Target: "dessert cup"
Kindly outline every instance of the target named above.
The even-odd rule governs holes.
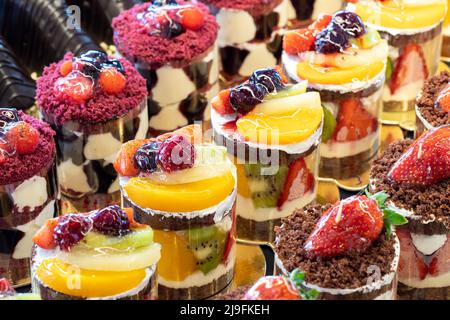
[[[295,82],[308,81],[308,89],[319,91],[325,114],[324,132],[320,152],[321,157],[319,175],[324,178],[343,179],[355,178],[359,181],[364,173],[368,171],[370,162],[377,153],[379,145],[381,123],[379,121],[382,109],[382,95],[385,76],[385,65],[387,54],[387,44],[375,30],[365,27],[357,16],[349,12],[341,11],[333,16],[323,15],[312,25],[304,29],[288,31],[285,36],[284,49],[282,60],[284,68],[288,76]],[[352,17],[357,23],[356,29],[361,31],[354,37],[339,27],[339,19],[345,20],[347,15]],[[312,46],[303,48],[297,47],[302,42],[300,33],[312,31],[315,27],[317,36],[312,38]],[[345,41],[329,40],[327,33],[334,28],[339,28],[338,35],[343,34]],[[330,44],[334,44],[332,48],[327,48]]]
[[[57,193],[54,176],[54,167],[55,145],[53,139],[54,133],[48,125],[13,109],[0,108],[0,119],[1,127],[0,132],[2,144],[7,147],[1,151],[0,205],[2,209],[0,215],[0,276],[8,279],[15,286],[30,284],[30,269],[29,260],[31,256],[32,243],[31,238],[36,230],[42,225],[45,220],[55,215]],[[13,145],[10,135],[17,123],[25,122],[39,133],[39,140],[35,146],[35,150],[25,153]]]
[[[276,65],[279,60],[281,52],[282,30],[287,22],[287,2],[283,0],[268,1],[258,0],[237,1],[221,0],[200,0],[209,6],[211,12],[215,15],[220,27],[218,35],[218,43],[221,61],[221,74],[224,88],[225,87],[241,82],[250,76],[254,70],[271,66]]]
[[[5,278],[0,278],[0,300],[40,300],[40,297],[34,294],[30,293],[17,293],[14,289],[9,281]]]
[[[236,188],[235,168],[227,157],[225,148],[200,143],[201,127],[191,126],[147,141],[136,141],[128,146],[135,144],[140,149],[127,151],[128,145],[124,146],[115,164],[121,176],[121,187],[124,204],[133,208],[136,221],[149,225],[154,229],[154,239],[162,245],[161,259],[158,265],[158,299],[170,300],[177,299],[202,299],[211,297],[229,285],[234,275],[236,244],[235,225],[236,227],[235,210]],[[171,150],[178,147],[189,148],[192,162],[188,166],[169,169],[166,165],[171,161],[167,157],[177,158]],[[135,154],[139,169],[135,172],[125,170],[127,156]],[[155,150],[159,150],[155,160],[149,150]],[[151,172],[146,171],[153,164]]]
[[[306,251],[305,246],[308,242],[308,238],[321,217],[327,210],[331,209],[332,205],[311,205],[302,209],[296,210],[290,217],[283,219],[281,227],[276,229],[277,237],[275,243],[275,274],[288,276],[296,268],[305,273],[305,279],[302,287],[307,290],[317,290],[319,300],[395,300],[397,285],[397,269],[399,261],[400,251],[399,241],[395,233],[388,237],[383,233],[363,252],[351,252],[327,258],[312,256]]]
[[[448,96],[447,87],[450,82],[450,73],[446,72],[442,72],[442,73],[431,78],[426,81],[423,88],[416,101],[416,137],[418,137],[426,131],[438,126],[450,124],[450,113],[447,111],[450,107],[446,102],[442,105],[444,98]]]
[[[336,12],[343,7],[344,0],[315,0],[311,1],[307,0],[285,0],[287,3],[288,12],[288,16],[289,20],[288,25],[289,28],[297,28],[308,25],[318,18],[320,14],[326,13],[328,14],[332,14]]]
[[[450,10],[449,12],[450,5],[450,1],[447,0],[447,13],[444,21],[443,28],[443,40],[442,47],[441,56],[445,58],[450,58]]]
[[[42,118],[51,125],[56,132],[57,150],[57,170],[59,187],[63,196],[62,203],[62,211],[85,211],[120,202],[119,181],[112,165],[122,143],[134,139],[145,138],[148,126],[146,88],[144,80],[127,60],[110,60],[103,52],[90,51],[77,58],[68,52],[62,61],[51,65],[45,69],[42,77],[37,81],[37,99]],[[104,79],[98,74],[110,72],[124,81],[123,87],[118,92],[106,91],[100,83]],[[93,90],[84,100],[64,92],[75,82],[84,90]],[[108,59],[105,63],[114,63],[117,67],[101,67],[91,63],[91,59]],[[73,70],[65,76],[60,74],[67,63]],[[82,71],[74,70],[82,67]]]
[[[293,86],[281,82],[282,75],[277,69],[269,68],[255,71],[249,81],[230,89],[224,90],[213,100],[212,123],[215,142],[226,147],[237,167],[238,181],[237,210],[237,227],[239,239],[254,242],[271,242],[274,238],[273,227],[279,225],[281,218],[288,216],[296,208],[300,208],[314,201],[316,196],[319,155],[318,147],[321,139],[323,114],[319,96],[316,92],[306,93],[306,85],[302,84]],[[245,101],[249,95],[256,97],[250,111]],[[271,78],[273,93],[270,93],[269,89],[263,85],[263,81]],[[230,105],[232,100],[234,104],[229,110],[220,108],[224,105]],[[278,83],[275,88],[272,83]],[[265,92],[259,92],[262,87]]]
[[[121,208],[117,206],[111,206],[86,213],[72,214],[67,214],[55,219],[48,220],[32,239],[35,243],[32,259],[33,292],[37,294],[44,300],[153,300],[157,298],[156,283],[156,265],[160,257],[161,246],[153,241],[153,232],[151,228],[137,223],[132,216],[132,210]]]
[[[378,159],[374,161],[370,176],[370,188],[375,192],[382,190],[389,195],[389,205],[402,210],[409,221],[408,225],[397,228],[397,233],[400,240],[401,252],[398,273],[399,286],[398,291],[400,299],[421,299],[429,300],[450,298],[450,273],[448,267],[448,256],[450,252],[450,246],[449,241],[450,229],[448,211],[450,186],[448,178],[428,186],[408,186],[397,184],[389,178],[388,174],[395,164],[412,144],[412,140],[403,140],[392,143]]]
[[[174,3],[162,5],[147,3],[135,6],[131,9],[125,11],[113,20],[114,41],[120,54],[132,62],[136,68],[147,81],[149,113],[149,135],[153,136],[179,128],[197,121],[209,122],[210,116],[209,102],[218,90],[218,55],[216,43],[218,26],[214,18],[203,4],[195,3],[187,4],[185,0]],[[201,21],[181,19],[184,12],[194,12],[201,16]],[[157,21],[160,16],[166,17],[163,22]]]
[[[389,53],[386,82],[383,94],[384,111],[391,112],[397,112],[413,110],[416,96],[422,87],[425,80],[438,72],[442,41],[442,27],[446,9],[446,1],[416,1],[409,3],[405,2],[387,1],[361,0],[354,4],[349,4],[348,9],[353,11],[360,15],[367,25],[378,30],[383,38],[389,42]]]

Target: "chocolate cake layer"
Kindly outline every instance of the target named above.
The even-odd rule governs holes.
[[[217,295],[213,297],[213,300],[242,300],[246,294],[247,292],[251,287],[250,285],[246,286],[241,286],[229,292],[224,292]]]
[[[450,113],[445,111],[440,108],[435,106],[437,99],[441,92],[450,82],[450,74],[447,70],[437,75],[428,79],[425,83],[421,93],[416,102],[417,108],[423,118],[430,124],[434,127],[440,126],[441,125],[450,124]]]
[[[436,26],[436,27],[424,32],[419,33],[411,35],[401,34],[393,35],[387,32],[383,31],[379,31],[382,38],[386,39],[390,46],[399,47],[403,47],[411,43],[421,44],[431,40],[440,35],[442,30],[442,22]]]
[[[325,102],[331,102],[336,103],[342,100],[345,100],[351,98],[364,98],[372,95],[382,88],[383,82],[380,81],[373,84],[367,88],[357,91],[351,91],[343,93],[335,91],[327,90],[319,90],[321,98],[322,103]],[[318,91],[313,88],[309,88],[308,91]]]
[[[331,207],[331,205],[319,206],[321,205],[311,205],[296,211],[289,217],[282,219],[282,226],[274,229],[277,237],[275,243],[275,252],[280,262],[286,271],[290,272],[296,268],[298,268],[306,274],[305,282],[309,284],[318,286],[322,288],[339,289],[356,289],[366,285],[370,282],[373,275],[371,270],[377,269],[381,277],[392,273],[392,265],[395,259],[396,253],[395,246],[396,242],[395,237],[387,238],[384,232],[364,253],[352,252],[328,259],[324,259],[317,257],[309,257],[304,247],[306,240],[314,229],[317,222],[323,213]],[[376,294],[384,293],[381,291]]]
[[[450,300],[450,287],[434,288],[413,288],[399,282],[398,285],[398,296],[399,300]]]
[[[281,219],[277,219],[265,221],[256,221],[248,219],[245,219],[237,215],[237,232],[240,240],[256,241],[267,242],[272,243],[275,239],[275,235],[273,231],[275,227],[281,225]]]
[[[158,284],[158,299],[163,300],[181,300],[202,299],[206,299],[211,297],[218,292],[224,289],[226,286],[230,284],[234,276],[234,268],[233,268],[227,272],[223,275],[206,285],[200,286],[195,286],[188,288],[172,288],[164,286],[165,285]]]
[[[394,164],[402,155],[413,142],[412,140],[403,140],[391,144],[378,159],[376,159],[373,163],[370,175],[371,179],[371,186],[374,192],[383,191],[390,195],[388,200],[393,202],[398,207],[413,212],[415,216],[419,217],[421,222],[424,224],[424,228],[430,225],[430,230],[426,231],[425,234],[433,234],[435,230],[442,230],[443,227],[450,230],[450,184],[448,179],[427,187],[408,187],[396,184],[389,180],[387,176],[389,171]],[[439,228],[429,223],[432,221],[443,225]]]

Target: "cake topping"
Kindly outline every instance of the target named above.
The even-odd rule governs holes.
[[[102,90],[108,94],[118,94],[124,90],[126,83],[126,79],[124,75],[124,69],[122,64],[119,60],[111,59],[103,52],[91,50],[84,53],[79,56],[61,63],[59,70],[61,77],[57,79],[54,85],[54,94],[61,99],[69,98],[76,102],[82,104],[93,97],[95,85],[99,85]]]
[[[0,278],[0,296],[9,295],[13,295],[15,294],[15,290],[14,289],[8,280],[4,278]]]
[[[437,183],[450,177],[450,125],[446,125],[428,131],[407,148],[403,155],[397,160],[388,173],[388,178],[392,181],[398,184],[408,186],[429,186]]]
[[[93,213],[90,217],[93,223],[93,228],[99,232],[106,235],[122,236],[130,232],[130,222],[127,214],[116,205],[113,205],[97,211]]]
[[[168,172],[176,171],[190,168],[194,167],[195,157],[196,159],[194,145],[189,142],[184,136],[180,135],[175,135],[170,138],[162,142],[162,143],[158,151],[158,164],[162,169],[163,171]]]
[[[367,194],[367,196],[353,196],[339,202],[334,205],[324,213],[317,223],[315,228],[306,241],[304,248],[311,256],[316,256],[326,258],[337,256],[349,252],[363,252],[367,250],[377,238],[378,239],[384,226],[388,235],[390,236],[392,225],[400,225],[408,222],[403,216],[396,212],[396,209],[384,206],[388,195],[382,193],[378,193],[373,195]]]
[[[440,93],[435,103],[435,106],[436,108],[446,112],[450,113],[450,84],[448,84]]]

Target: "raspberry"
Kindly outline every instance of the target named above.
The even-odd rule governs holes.
[[[104,234],[109,235],[118,236],[122,236],[130,232],[130,223],[127,215],[118,205],[113,205],[100,210],[90,215],[90,217],[92,220],[94,229]]]
[[[40,137],[39,131],[26,122],[22,121],[19,121],[12,126],[9,130],[7,134],[7,139],[11,146],[16,150],[19,155],[29,154],[33,153],[36,149],[39,143]]]
[[[63,62],[60,67],[60,72],[61,76],[65,77],[66,76],[72,71],[72,62],[71,60],[67,60]]]
[[[193,30],[197,30],[201,28],[204,24],[205,16],[204,12],[197,8],[193,7],[189,7],[189,8],[178,10],[178,14],[181,18],[181,24],[187,29]]]
[[[126,84],[126,79],[124,75],[118,71],[116,68],[111,67],[102,69],[100,74],[99,81],[100,85],[105,92],[109,94],[116,94],[121,92],[125,88]]]
[[[134,158],[138,167],[143,171],[149,173],[154,172],[157,168],[157,157],[158,151],[162,143],[154,141],[140,147],[136,152]]]
[[[88,217],[84,215],[80,214],[68,214],[61,217],[59,221],[54,230],[54,240],[61,250],[68,251],[75,245],[84,238],[87,233],[91,230],[92,226],[92,220]]]
[[[195,152],[194,145],[189,142],[184,136],[175,135],[161,143],[161,146],[158,152],[158,164],[164,171],[169,172],[176,171],[184,169],[192,168],[194,166],[195,158]]]
[[[54,89],[56,94],[60,96],[60,98],[64,98],[64,96],[68,96],[76,102],[81,103],[85,102],[92,97],[93,93],[93,88],[94,84],[91,78],[84,75],[80,72],[73,72],[65,77],[60,78],[55,82]]]

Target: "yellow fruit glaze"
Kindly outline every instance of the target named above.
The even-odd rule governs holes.
[[[131,290],[139,286],[145,278],[146,274],[145,269],[124,272],[102,271],[95,271],[80,269],[65,263],[58,259],[53,258],[44,260],[39,266],[36,271],[37,276],[45,285],[54,290],[61,293],[73,296],[90,298],[114,296]]]
[[[134,203],[142,208],[146,208],[168,212],[188,212],[205,209],[216,205],[227,198],[233,191],[235,184],[235,180],[231,172],[228,172],[224,175],[212,178],[184,184],[167,185],[159,184],[148,179],[140,177],[131,178],[124,187],[128,196]]]
[[[393,0],[381,2],[379,1],[369,0],[371,1],[360,1],[355,5],[356,9],[355,11],[362,19],[364,21],[371,24],[388,28],[403,29],[409,29],[429,27],[437,24],[444,18],[446,11],[446,1],[428,1],[430,0],[417,1],[414,3],[406,3],[400,0]]]
[[[297,73],[300,78],[307,80],[311,83],[340,85],[357,81],[367,81],[373,78],[382,72],[385,66],[385,61],[377,61],[373,63],[345,69],[330,67],[324,67],[313,65],[306,61],[297,63]]]
[[[245,171],[244,165],[242,164],[237,163],[238,159],[239,158],[235,158],[235,163],[237,170],[237,189],[238,194],[245,198],[251,198],[251,192],[248,180]]]
[[[168,281],[182,281],[197,270],[195,255],[188,248],[188,242],[174,231],[168,231],[154,230],[155,241],[161,244],[162,247],[161,252],[161,258],[158,263],[157,270],[159,276]]]
[[[243,136],[246,141],[262,144],[271,145],[285,145],[299,143],[310,137],[319,127],[323,117],[323,109],[319,106],[304,107],[300,108],[295,111],[288,113],[273,115],[266,115],[252,111],[237,121],[238,132]]]

